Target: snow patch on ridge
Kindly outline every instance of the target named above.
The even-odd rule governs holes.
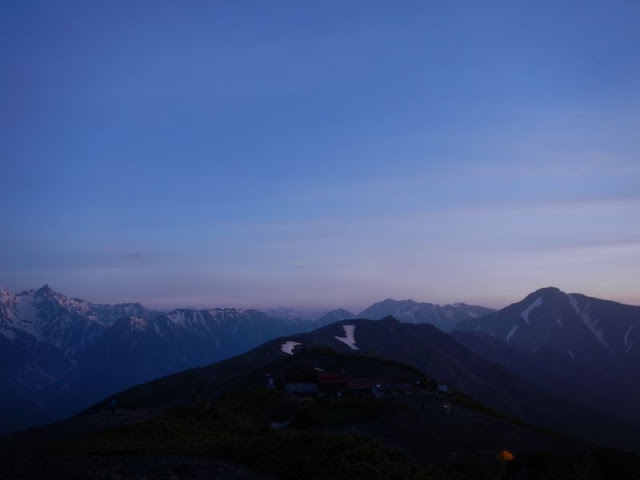
[[[543,300],[540,296],[530,304],[521,314],[521,316],[525,322],[529,325],[529,316],[531,312],[532,311],[543,304]]]
[[[520,325],[515,324],[517,325],[514,325],[507,335],[505,340],[507,341],[505,342],[510,342],[511,337],[516,333],[520,326]]]
[[[184,327],[186,318],[185,317],[184,312],[178,310],[174,310],[168,315],[167,316],[172,323],[179,326]]]
[[[334,336],[337,340],[345,344],[353,350],[359,350],[359,348],[356,344],[355,337],[355,325],[342,325],[343,329],[345,333],[345,337]]]
[[[632,345],[629,342],[629,336],[633,328],[633,325],[630,325],[625,334],[624,339],[624,343],[627,352],[630,351]]]
[[[573,295],[569,294],[568,297],[571,304],[574,309],[579,316],[596,338],[604,347],[608,347],[607,343],[603,340],[604,332],[602,328],[598,329],[597,328],[599,321],[598,319],[592,319],[590,315],[590,306],[588,302],[583,311],[580,311],[577,299]]]
[[[131,316],[130,321],[131,330],[136,331],[145,331],[147,326],[147,320],[143,318],[137,317],[132,317]]]
[[[287,341],[281,345],[281,350],[285,353],[290,355],[294,355],[293,350],[297,345],[302,345],[302,343],[294,341]]]

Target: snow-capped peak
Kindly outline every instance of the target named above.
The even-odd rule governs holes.
[[[20,332],[29,335],[39,342],[44,342],[58,348],[68,357],[73,357],[79,352],[85,349],[89,342],[119,318],[131,316],[143,316],[150,313],[139,304],[126,304],[106,305],[96,304],[77,298],[70,298],[54,290],[48,284],[36,290],[26,290],[14,295],[4,290],[0,292],[0,334],[12,339]]]

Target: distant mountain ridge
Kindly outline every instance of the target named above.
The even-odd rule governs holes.
[[[268,315],[278,319],[292,321],[313,321],[319,318],[325,314],[325,310],[304,310],[282,307],[278,308],[272,308],[264,310]]]
[[[330,311],[314,322],[315,327],[317,327],[328,324],[343,320],[357,318],[356,315],[347,310],[343,309],[336,309],[331,311]]]
[[[387,299],[374,304],[361,312],[357,317],[378,320],[391,316],[403,322],[416,324],[423,323],[430,323],[446,333],[455,329],[459,322],[472,318],[479,318],[496,310],[490,308],[460,303],[442,306],[435,304],[410,300],[400,300]]]

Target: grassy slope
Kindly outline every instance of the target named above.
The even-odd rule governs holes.
[[[380,416],[397,408],[395,404],[367,399],[330,399],[314,402],[296,402],[279,393],[262,391],[245,391],[227,395],[215,403],[172,408],[162,419],[101,432],[62,448],[63,452],[69,454],[116,454],[169,453],[192,456],[221,458],[250,466],[283,479],[330,479],[404,479],[437,478],[437,473],[412,464],[401,454],[387,449],[376,441],[358,436],[318,431],[309,427],[320,424],[326,425],[364,421]],[[271,420],[294,416],[298,427],[275,430],[268,427]]]
[[[61,448],[65,454],[114,455],[176,454],[189,456],[219,458],[246,465],[266,474],[283,479],[461,479],[495,479],[498,467],[493,459],[499,448],[511,448],[516,454],[516,461],[509,465],[506,474],[519,474],[524,479],[604,478],[639,479],[640,465],[637,457],[617,451],[597,449],[559,437],[552,437],[460,406],[450,417],[440,411],[440,403],[432,399],[426,406],[404,401],[381,401],[368,398],[330,398],[299,402],[276,392],[243,391],[224,395],[218,402],[172,408],[164,418],[101,432]],[[280,430],[268,429],[268,422],[286,417],[295,418],[291,426]],[[428,465],[441,457],[448,457],[449,465]]]

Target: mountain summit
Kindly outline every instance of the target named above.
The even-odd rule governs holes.
[[[153,313],[138,303],[128,303],[112,305],[94,304],[81,299],[67,297],[46,285],[36,290],[26,290],[15,295],[5,290],[0,290],[0,334],[12,340],[18,334],[30,335],[40,342],[44,342],[61,350],[66,357],[74,358],[88,346],[94,339],[119,318],[126,316],[148,317]]]
[[[548,392],[610,413],[619,417],[640,421],[640,412],[636,409],[640,401],[640,344],[640,307],[598,299],[575,293],[567,294],[556,288],[548,287],[533,292],[519,302],[479,319],[469,319],[457,325],[459,330],[453,333],[454,338],[484,358],[502,364],[511,372]]]
[[[478,319],[472,318],[466,319],[457,326],[459,330],[479,331],[497,337],[518,348],[534,350],[546,348],[560,352],[573,358],[579,357],[587,361],[604,353],[616,355],[630,353],[640,338],[640,307],[631,306],[574,293],[568,294],[554,287],[546,287],[538,290],[530,294],[521,301],[513,304],[499,311]]]

